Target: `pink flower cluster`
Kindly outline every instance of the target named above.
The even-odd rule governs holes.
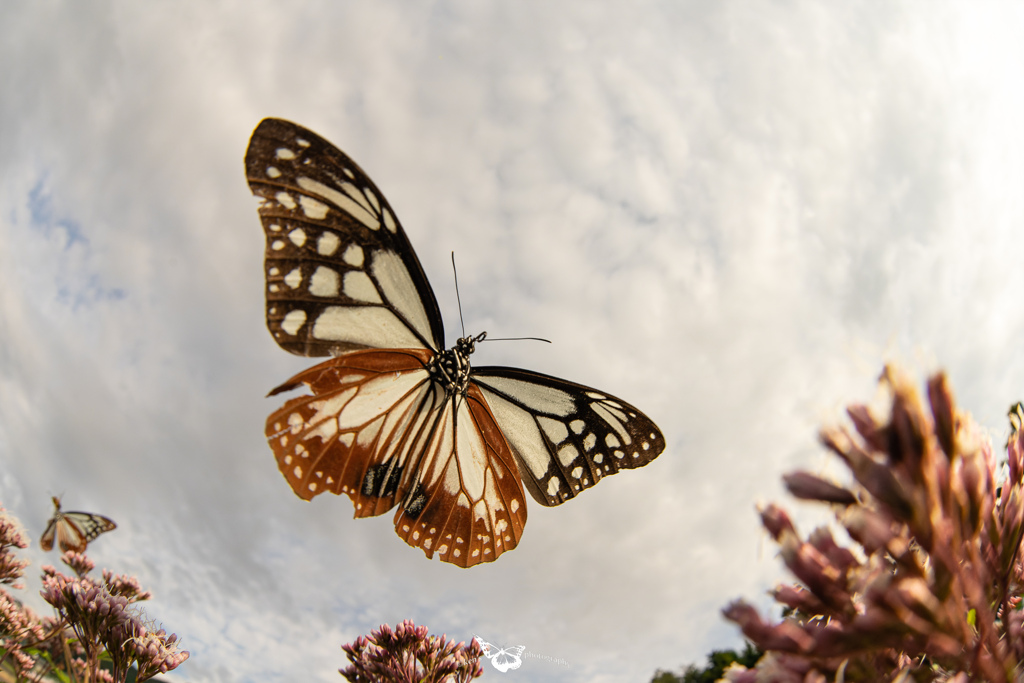
[[[138,668],[137,681],[144,681],[158,674],[172,670],[188,658],[189,652],[177,650],[177,635],[168,636],[164,630],[149,631],[143,622],[140,608],[132,607],[134,603],[148,598],[150,594],[141,590],[136,579],[104,571],[102,584],[95,581],[86,574],[94,565],[79,553],[68,551],[64,556],[65,563],[74,568],[78,576],[73,579],[57,572],[53,567],[44,566],[42,598],[55,608],[60,618],[72,628],[90,661],[105,649],[112,659],[114,680],[122,680],[134,663]]]
[[[1007,444],[1008,478],[997,487],[997,464],[989,441],[969,416],[957,410],[945,376],[940,374],[928,381],[927,407],[911,382],[898,371],[888,367],[882,377],[892,401],[887,414],[879,418],[858,404],[847,410],[855,429],[825,429],[821,439],[848,467],[857,486],[845,488],[803,471],[784,478],[789,491],[800,498],[833,505],[837,523],[858,546],[852,549],[839,545],[828,528],[820,528],[801,538],[788,514],[774,504],[761,511],[762,523],[779,545],[781,558],[799,584],[778,586],[772,594],[788,616],[772,624],[741,600],[723,610],[726,617],[740,625],[745,636],[767,653],[752,671],[734,667],[726,678],[737,683],[898,680],[1015,682],[1024,666],[1024,614],[1020,600],[1024,589],[1024,562],[1020,552],[1024,522],[1024,432],[1019,431],[1022,413],[1011,413],[1015,429]]]
[[[456,643],[446,640],[446,636],[428,636],[427,626],[417,626],[410,620],[405,620],[393,631],[386,623],[368,637],[359,637],[351,644],[342,646],[352,665],[339,671],[350,683],[464,683],[483,674],[479,661],[482,651],[474,640],[468,646],[463,642]]]
[[[20,560],[15,557],[12,548],[25,549],[28,544],[18,527],[16,520],[7,514],[4,508],[0,504],[0,584],[11,585],[12,588],[19,589],[25,587],[16,581],[23,575],[25,567],[29,564],[28,560]]]
[[[42,597],[55,608],[58,618],[41,618],[11,595],[3,585],[22,588],[18,583],[28,562],[15,558],[13,548],[23,549],[28,545],[16,522],[0,506],[0,679],[17,681],[58,679],[83,681],[124,683],[133,664],[138,668],[136,680],[141,682],[176,668],[190,656],[188,652],[178,650],[178,639],[163,630],[148,628],[136,603],[149,598],[152,594],[143,590],[135,577],[120,575],[104,570],[102,583],[89,576],[95,565],[85,554],[69,551],[61,559],[74,573],[74,578],[64,575],[51,566],[44,566]],[[111,670],[100,669],[100,655],[108,654],[113,666]]]

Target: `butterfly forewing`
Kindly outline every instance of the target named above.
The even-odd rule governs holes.
[[[362,348],[442,348],[443,328],[436,300],[413,249],[385,197],[352,159],[311,131],[281,119],[264,119],[254,132],[244,161],[251,191],[262,200],[259,209],[266,237],[265,267],[267,325],[279,346],[297,355],[320,356]]]
[[[617,398],[588,387],[531,371],[505,367],[481,367],[472,371],[472,381],[479,386],[517,459],[524,484],[538,502],[548,506],[558,505],[597,483],[602,478],[623,469],[630,469],[648,464],[664,450],[664,436],[649,418],[633,406]]]

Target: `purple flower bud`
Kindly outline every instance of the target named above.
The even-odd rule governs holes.
[[[848,490],[831,483],[817,476],[804,471],[797,471],[784,476],[783,480],[791,494],[798,498],[810,500],[814,500],[844,505],[851,505],[856,503],[856,497]]]

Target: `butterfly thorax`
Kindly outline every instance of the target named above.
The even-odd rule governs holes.
[[[434,356],[428,364],[427,368],[433,380],[442,386],[448,395],[457,395],[465,396],[468,388],[471,365],[468,358],[475,350],[475,342],[485,339],[486,331],[475,337],[465,337],[458,339],[455,346]]]

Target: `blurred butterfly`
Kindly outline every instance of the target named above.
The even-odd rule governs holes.
[[[53,496],[52,500],[55,507],[54,515],[49,521],[40,541],[40,547],[45,551],[49,551],[53,548],[55,536],[61,551],[73,550],[77,552],[84,552],[89,542],[93,540],[103,533],[115,529],[117,525],[109,518],[99,515],[77,511],[62,512],[60,498]]]
[[[521,645],[503,649],[487,642],[477,636],[473,639],[479,644],[483,651],[484,656],[490,660],[493,667],[503,673],[512,670],[518,669],[522,664],[521,655],[525,650],[525,646]]]
[[[313,393],[291,399],[268,417],[265,432],[282,473],[297,495],[307,501],[325,491],[350,496],[357,517],[378,516],[397,506],[394,521],[397,534],[410,545],[462,567],[490,561],[519,544],[527,517],[523,485],[541,505],[556,506],[618,470],[645,466],[664,450],[665,440],[653,422],[632,405],[595,389],[527,370],[505,367],[470,367],[469,357],[486,333],[460,339],[445,351],[442,320],[436,299],[411,244],[384,196],[354,161],[318,135],[286,120],[264,119],[254,131],[245,158],[248,183],[257,199],[265,235],[266,318],[269,329],[279,346],[297,355],[335,357],[300,373],[269,393],[273,395],[306,385]]]

